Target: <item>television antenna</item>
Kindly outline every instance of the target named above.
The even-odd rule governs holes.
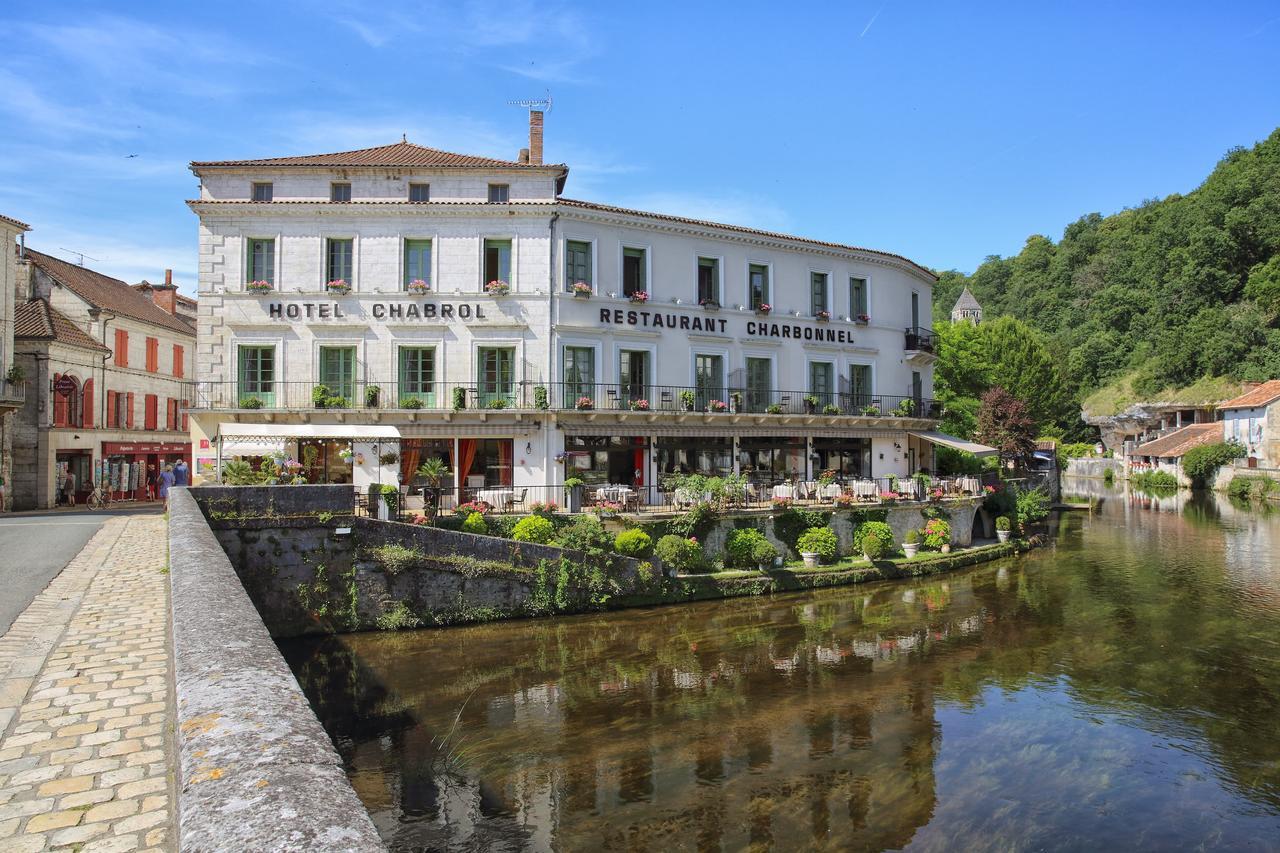
[[[101,262],[104,259],[101,259],[90,256],[83,252],[63,247],[59,247],[59,250],[78,257],[77,265],[83,268],[85,259],[87,259]]]
[[[521,106],[532,110],[536,109],[548,112],[552,111],[553,99],[548,89],[545,98],[541,99],[531,99],[509,100],[507,105]]]

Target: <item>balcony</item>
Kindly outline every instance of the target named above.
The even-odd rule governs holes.
[[[15,382],[0,378],[0,410],[18,409],[25,404],[26,388],[24,382]]]
[[[918,326],[916,327],[906,327],[905,332],[904,343],[905,359],[907,363],[913,366],[926,366],[936,361],[936,336],[932,330]]]
[[[892,396],[839,392],[823,393],[720,387],[571,383],[432,383],[410,386],[392,382],[355,382],[343,387],[321,386],[313,382],[277,382],[250,384],[231,382],[196,382],[191,410],[248,412],[392,412],[411,415],[415,412],[576,412],[586,414],[596,412],[681,415],[702,414],[767,415],[782,416],[940,419],[943,411],[939,401],[911,396]]]

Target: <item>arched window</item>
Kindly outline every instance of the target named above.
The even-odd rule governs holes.
[[[54,374],[54,427],[78,427],[82,425],[82,398],[80,382],[74,376]],[[69,387],[61,388],[65,384],[64,379],[70,382]]]

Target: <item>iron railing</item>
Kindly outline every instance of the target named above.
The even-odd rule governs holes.
[[[194,382],[191,408],[241,410],[307,410],[336,409],[457,411],[461,410],[648,411],[675,413],[713,413],[941,418],[943,411],[938,400],[919,397],[843,392],[792,391],[721,386],[679,386],[632,383],[609,384],[572,382],[412,383],[357,381],[325,385],[315,382],[277,381],[269,382]]]
[[[919,351],[931,353],[935,353],[936,336],[932,330],[919,326],[915,327],[906,327],[905,332],[905,351]]]
[[[14,382],[0,377],[0,404],[16,405],[20,405],[25,402],[26,392],[25,382]]]

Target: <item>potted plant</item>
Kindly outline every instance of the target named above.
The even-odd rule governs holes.
[[[330,293],[341,295],[345,295],[350,293],[352,289],[351,284],[343,279],[335,279],[326,283],[326,290]]]
[[[834,531],[829,527],[811,527],[799,536],[796,547],[804,560],[805,568],[815,568],[822,562],[831,562],[835,560],[838,554],[838,539]]]
[[[823,407],[823,414],[828,415],[840,415],[840,410],[838,406],[834,404],[828,404]]]
[[[544,386],[540,385],[533,388],[533,400],[535,408],[541,410],[547,410],[549,407],[549,398],[548,389]]]
[[[466,389],[463,387],[456,387],[452,389],[452,408],[456,411],[460,411],[466,409]]]
[[[780,403],[774,403],[766,406],[765,413],[778,415],[783,413],[783,409]]]
[[[381,388],[377,385],[370,385],[365,387],[365,402],[366,408],[377,408],[379,404]]]
[[[486,408],[493,410],[499,410],[507,408],[508,402],[506,398],[500,397],[496,397],[488,401]]]
[[[997,536],[999,543],[1005,543],[1010,539],[1012,525],[1009,516],[998,516],[995,522]]]
[[[429,510],[431,523],[434,523],[439,511],[440,493],[440,485],[450,472],[446,463],[440,457],[432,456],[425,460],[417,470],[417,474],[425,479],[428,487],[424,490],[424,498],[426,506]]]
[[[572,293],[575,298],[590,298],[592,295],[592,286],[584,281],[577,281],[572,284],[571,289]]]
[[[815,320],[820,321],[829,321],[831,317],[831,313],[826,310],[821,310],[816,312],[814,316]]]
[[[720,303],[716,300],[708,297],[700,300],[700,305],[707,310],[718,310],[720,307]]]
[[[420,397],[412,396],[405,396],[398,402],[401,409],[417,410],[424,408],[424,402]]]
[[[909,559],[915,557],[920,546],[920,534],[916,529],[912,528],[905,534],[902,545],[905,556]]]
[[[708,405],[708,411],[718,413],[722,413],[728,411],[729,405],[724,401],[716,399],[710,401]]]
[[[265,280],[254,280],[246,284],[246,291],[257,294],[271,293],[274,289],[272,284]]]
[[[733,412],[742,412],[742,396],[741,392],[735,391],[730,394],[730,401]]]
[[[830,485],[834,483],[837,477],[837,472],[833,469],[826,469],[821,472],[818,478],[819,485]]]
[[[338,450],[338,455],[345,463],[350,464],[354,456],[354,452],[349,444]]]
[[[637,400],[631,400],[629,406],[632,411],[650,411],[650,402],[646,399],[639,399]]]
[[[869,323],[869,315],[864,313],[865,314],[858,314],[855,319],[857,323],[864,324],[864,325]]]
[[[399,461],[399,454],[395,451],[387,451],[379,455],[379,464],[383,466],[389,466],[394,464]]]
[[[880,415],[881,411],[879,407],[875,405],[869,405],[862,407],[862,416],[873,417],[877,417]]]
[[[908,398],[900,401],[893,411],[893,414],[898,417],[909,417],[913,415],[915,410],[915,405],[913,400]]]
[[[926,547],[939,550],[943,553],[950,553],[951,526],[948,522],[940,518],[932,518],[927,521],[923,530],[923,543]]]
[[[648,302],[650,298],[647,291],[639,291],[633,292],[629,297],[630,302],[642,304]]]
[[[566,499],[566,508],[568,513],[581,513],[582,494],[584,482],[581,478],[571,477],[565,479],[564,484]]]
[[[407,291],[411,293],[420,294],[424,294],[430,292],[430,286],[425,280],[419,279],[413,279],[407,286]]]
[[[772,310],[772,306],[767,303],[762,303],[755,308],[755,313],[764,316],[770,314]]]
[[[751,555],[757,564],[759,570],[763,572],[773,565],[779,555],[777,549],[773,544],[763,537],[762,537],[754,543],[752,547]]]
[[[239,399],[239,408],[250,410],[262,409],[264,405],[262,398],[251,396],[246,396]]]
[[[493,296],[503,296],[510,292],[510,284],[504,280],[492,280],[485,285],[485,290],[488,295]]]
[[[804,408],[807,415],[815,413],[819,404],[818,396],[813,395],[806,395],[803,399]]]
[[[679,395],[683,409],[687,412],[693,412],[696,402],[696,394],[691,390],[682,390]]]
[[[580,396],[575,403],[575,409],[582,411],[590,410],[594,409],[594,401],[592,397],[588,396]]]

